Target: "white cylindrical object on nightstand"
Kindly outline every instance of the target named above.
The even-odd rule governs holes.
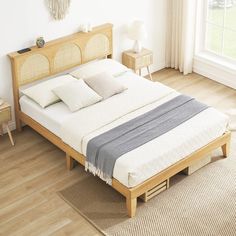
[[[142,40],[143,40],[147,37],[147,33],[145,27],[144,22],[140,21],[134,21],[129,29],[128,35],[130,39],[135,40],[134,46],[133,48],[134,52],[138,53],[141,52],[142,48]]]
[[[135,40],[133,48],[133,51],[136,53],[140,53],[141,52],[143,47],[142,46],[141,42],[139,40]]]

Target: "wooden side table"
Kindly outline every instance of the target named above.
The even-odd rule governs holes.
[[[139,53],[136,53],[131,50],[130,50],[123,52],[122,57],[122,63],[129,68],[133,69],[135,73],[139,70],[139,74],[141,77],[141,69],[145,67],[146,67],[149,75],[149,77],[152,81],[152,75],[151,75],[149,66],[153,63],[153,52],[147,49],[141,49],[143,50]]]
[[[8,123],[11,119],[11,107],[8,103],[4,102],[0,107],[0,125],[2,130],[4,125],[5,126],[10,140],[12,145],[14,146],[14,142],[12,137],[11,132],[9,128]]]

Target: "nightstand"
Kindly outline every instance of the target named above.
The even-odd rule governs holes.
[[[9,128],[8,123],[11,119],[11,107],[8,103],[4,102],[0,107],[0,125],[3,130],[3,126],[5,126],[10,140],[12,145],[14,146],[14,142],[12,137],[11,132]]]
[[[147,49],[141,49],[143,50],[139,53],[136,53],[131,50],[130,50],[123,52],[122,57],[122,63],[129,68],[133,69],[136,74],[137,69],[138,71],[139,69],[139,74],[141,77],[141,69],[145,67],[146,67],[150,78],[152,81],[152,75],[151,75],[149,66],[153,63],[153,52]]]

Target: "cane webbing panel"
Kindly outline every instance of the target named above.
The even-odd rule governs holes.
[[[60,71],[64,68],[72,67],[72,66],[81,64],[82,59],[81,58],[81,51],[79,47],[75,44],[70,43],[65,45],[60,48],[59,49],[55,55],[54,60],[54,70],[56,71]]]
[[[43,48],[38,48],[35,46],[31,47],[30,50],[24,53],[13,52],[8,55],[11,60],[13,84],[14,102],[15,106],[16,118],[18,121],[20,108],[19,103],[19,87],[23,85],[62,73],[67,73],[67,71],[77,66],[92,60],[107,57],[112,57],[113,50],[112,35],[112,31],[113,25],[109,23],[94,27],[92,31],[86,33],[82,32],[78,32],[64,37],[47,42]]]
[[[26,59],[21,66],[20,73],[20,77],[18,82],[20,86],[34,81],[41,77],[49,75],[50,71],[50,67],[49,62],[47,58],[41,54],[35,54],[26,58]]]
[[[103,34],[97,34],[90,38],[86,45],[85,50],[84,57],[84,61],[88,61],[92,60],[96,58],[101,58],[106,56],[109,54],[110,46],[109,40],[107,36]]]

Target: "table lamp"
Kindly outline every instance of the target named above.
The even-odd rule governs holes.
[[[128,34],[129,38],[135,41],[134,43],[133,50],[136,54],[137,53],[141,52],[142,48],[142,44],[141,41],[147,38],[147,33],[145,27],[144,22],[140,21],[134,21],[130,27],[129,30]]]

